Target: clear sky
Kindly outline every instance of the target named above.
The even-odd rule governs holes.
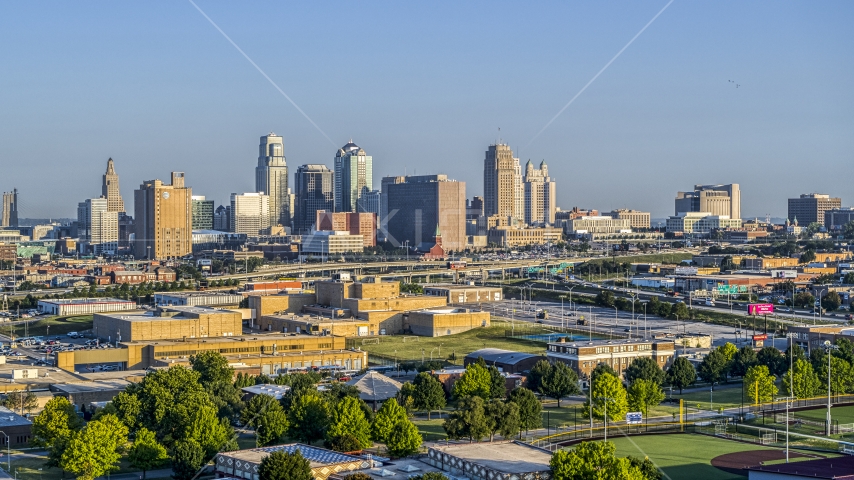
[[[531,139],[665,4],[667,0],[631,2],[227,2],[197,0],[197,4],[312,118],[333,143],[311,125],[187,0],[168,2],[0,2],[0,190],[20,189],[21,217],[74,216],[77,202],[97,196],[108,156],[114,158],[129,211],[134,190],[143,179],[168,179],[170,170],[185,171],[194,192],[225,203],[230,192],[253,191],[259,137],[271,131],[284,136],[286,157],[292,172],[303,163],[332,163],[336,148],[351,138],[373,156],[376,189],[383,175],[444,173],[467,184],[467,197],[482,194],[483,151],[500,136],[524,161],[545,159],[558,183],[558,205],[603,209],[626,207],[652,211],[654,217],[672,214],[674,194],[697,183],[741,183],[744,216],[786,216],[786,198],[817,191],[843,197],[843,205],[854,205],[854,2],[675,1],[541,136]]]

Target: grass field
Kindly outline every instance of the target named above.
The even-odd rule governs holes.
[[[658,435],[623,437],[613,439],[618,456],[648,457],[672,480],[682,479],[701,480],[743,480],[746,476],[734,475],[711,466],[710,461],[720,455],[732,453],[767,449],[765,447],[700,435],[682,434]]]
[[[64,476],[62,471],[58,467],[49,468],[45,466],[46,458],[42,457],[29,456],[24,458],[18,457],[13,457],[12,462],[12,472],[10,472],[13,477],[26,480],[60,480],[64,478],[72,478],[73,476],[67,473]],[[130,473],[139,471],[130,466],[128,459],[124,456],[118,465],[120,469],[112,474]],[[147,472],[147,478],[163,478],[162,475],[159,477],[151,472]],[[3,467],[5,469],[5,461]]]
[[[478,328],[452,336],[434,337],[399,336],[384,336],[378,337],[378,343],[371,343],[377,340],[369,339],[362,341],[356,339],[354,346],[366,350],[370,354],[384,355],[388,358],[396,358],[401,361],[413,360],[422,361],[422,356],[426,360],[434,359],[448,359],[455,354],[456,358],[456,364],[461,364],[465,355],[479,349],[490,347],[532,353],[544,353],[546,347],[545,343],[530,340],[504,337],[504,330],[510,328],[510,324],[502,322],[493,322],[490,327]],[[544,328],[542,333],[551,333]]]
[[[841,424],[845,424],[854,423],[854,406],[844,406],[842,407],[831,407],[831,415],[834,422],[838,421]],[[793,416],[818,421],[824,421],[826,418],[826,408],[821,408],[817,409],[805,410],[795,412]]]
[[[719,407],[730,408],[740,406],[742,401],[742,389],[740,383],[734,383],[731,388],[729,385],[717,385],[713,393],[707,389],[700,391],[686,392],[683,396],[678,395],[678,391],[674,390],[673,398],[677,399],[682,398],[687,407],[695,408],[699,404],[701,409],[708,410],[712,400],[716,411]],[[749,404],[750,401],[745,392],[745,405]]]
[[[58,317],[50,317],[31,322],[26,328],[23,323],[8,327],[0,326],[0,333],[7,335],[10,333],[10,328],[14,329],[15,337],[30,336],[63,335],[69,332],[76,331],[88,330],[92,328],[93,320],[93,315],[84,315],[86,316]]]

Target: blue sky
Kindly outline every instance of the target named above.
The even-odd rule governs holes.
[[[334,141],[327,140],[240,55],[189,2],[0,2],[0,190],[20,189],[21,216],[73,216],[77,202],[100,194],[100,178],[109,156],[114,158],[127,205],[141,180],[167,178],[171,170],[185,171],[194,191],[224,204],[229,193],[253,190],[258,138],[271,130],[284,136],[288,164],[331,163],[337,147],[352,139],[374,157],[375,186],[383,175],[443,173],[467,183],[467,196],[482,194],[483,151],[500,136],[524,160],[546,160],[557,182],[560,207],[637,208],[662,216],[672,214],[674,194],[697,183],[741,183],[744,216],[785,215],[786,198],[815,191],[841,196],[845,205],[853,205],[854,141],[854,2],[674,2],[538,139],[530,140],[667,2],[225,2],[198,0],[198,4]]]

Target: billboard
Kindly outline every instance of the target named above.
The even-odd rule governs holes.
[[[628,412],[626,415],[626,423],[629,424],[641,424],[642,422],[642,412]]]
[[[767,340],[767,335],[765,334],[756,334],[758,335],[753,335],[752,338],[755,341],[762,341]]]
[[[748,315],[768,315],[774,313],[774,305],[769,303],[764,304],[748,304]]]
[[[793,279],[797,278],[797,271],[793,270],[771,270],[771,277],[777,279]]]

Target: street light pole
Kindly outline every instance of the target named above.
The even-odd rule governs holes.
[[[832,351],[838,349],[838,346],[831,344],[830,340],[825,340],[824,345],[828,359],[828,375],[827,380],[828,384],[827,397],[826,430],[826,434],[829,438],[831,434],[831,361]]]

